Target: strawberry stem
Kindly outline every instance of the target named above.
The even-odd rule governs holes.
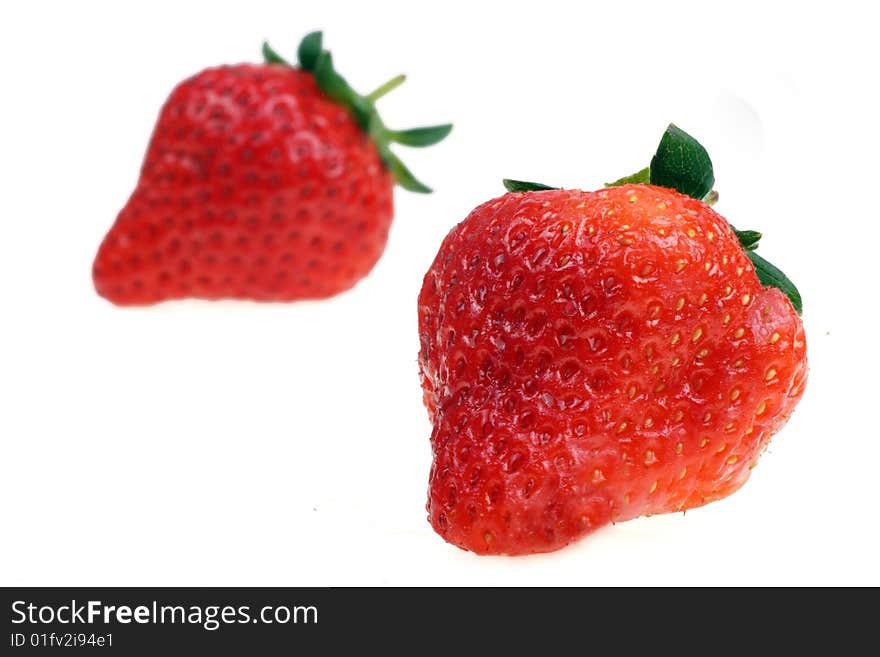
[[[401,85],[406,80],[406,76],[404,74],[400,74],[385,83],[366,96],[366,99],[371,102],[375,102],[376,101]]]
[[[299,67],[312,74],[324,94],[347,109],[361,128],[373,141],[384,164],[393,175],[396,183],[407,190],[422,193],[430,193],[431,189],[419,181],[390,149],[392,142],[408,146],[423,147],[438,143],[450,133],[452,125],[448,124],[398,131],[389,130],[384,124],[374,104],[405,81],[406,75],[397,75],[367,95],[359,95],[335,69],[330,52],[324,49],[322,31],[308,33],[302,40],[297,51]],[[266,63],[290,65],[264,41],[262,50]]]

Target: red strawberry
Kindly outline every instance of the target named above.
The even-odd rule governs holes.
[[[404,80],[401,75],[368,96],[357,95],[333,69],[331,55],[322,49],[320,32],[306,36],[299,49],[300,69],[287,64],[265,45],[266,63],[209,68],[178,84],[163,106],[142,166],[139,183],[99,248],[92,274],[97,292],[118,305],[145,304],[186,297],[291,301],[298,299],[327,297],[346,290],[368,274],[384,251],[392,216],[393,186],[395,182],[412,191],[427,192],[390,150],[391,141],[421,147],[442,140],[452,127],[448,125],[394,132],[384,127],[373,103]]]
[[[741,487],[773,434],[783,426],[803,393],[807,372],[804,328],[792,303],[778,287],[764,287],[756,274],[773,267],[745,250],[731,226],[704,202],[654,184],[626,184],[594,192],[549,189],[511,193],[480,205],[448,234],[425,278],[419,299],[420,367],[424,398],[433,426],[428,514],[434,529],[449,542],[477,553],[514,555],[555,550],[604,525],[645,515],[687,510],[723,498]],[[741,233],[751,249],[756,234]],[[664,160],[651,164],[661,176]]]

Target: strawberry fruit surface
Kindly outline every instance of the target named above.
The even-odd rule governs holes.
[[[150,141],[136,187],[100,246],[92,268],[96,292],[118,305],[148,304],[186,297],[211,299],[232,298],[268,301],[326,298],[348,289],[368,274],[383,253],[393,216],[393,187],[395,182],[412,191],[429,192],[390,151],[391,142],[424,147],[443,139],[452,127],[447,125],[403,131],[387,130],[375,109],[375,101],[403,81],[400,76],[367,96],[359,96],[334,69],[331,56],[322,46],[321,33],[311,33],[300,44],[298,68],[285,63],[267,44],[264,48],[266,63],[223,66],[207,69],[180,83],[165,101]]]
[[[424,279],[418,306],[420,341],[419,363],[425,406],[433,424],[428,513],[433,528],[448,542],[476,553],[517,555],[555,550],[605,525],[645,515],[688,510],[728,496],[743,485],[771,437],[783,426],[803,394],[807,373],[805,334],[797,310],[801,298],[780,271],[749,256],[759,233],[736,231],[704,201],[649,182],[647,171],[639,174],[646,182],[622,182],[598,191],[563,190],[508,180],[508,188],[521,189],[480,205],[448,234]],[[772,270],[788,282],[787,292],[760,279]],[[701,198],[711,190],[698,188]]]

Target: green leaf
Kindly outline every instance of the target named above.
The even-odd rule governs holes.
[[[332,55],[327,51],[322,51],[318,57],[312,72],[319,87],[325,94],[335,101],[349,108],[358,124],[363,130],[367,131],[370,125],[371,116],[375,115],[375,110],[367,100],[355,92],[345,79],[337,73],[333,65]]]
[[[783,272],[753,251],[748,251],[747,255],[750,259],[755,267],[755,271],[762,285],[776,287],[782,291],[790,300],[798,315],[802,315],[802,302],[800,294],[797,288],[787,277]]]
[[[548,186],[541,183],[522,181],[510,179],[503,179],[503,186],[510,192],[525,192],[532,191],[555,190],[560,189],[560,188]]]
[[[394,176],[397,183],[406,190],[419,193],[431,193],[432,189],[420,182],[409,170],[398,157],[387,148],[381,148],[380,153],[384,162]]]
[[[733,229],[735,234],[744,250],[751,251],[757,248],[758,243],[762,236],[761,232],[749,230],[741,231],[736,229],[731,226]]]
[[[443,140],[452,131],[452,124],[445,124],[434,126],[417,128],[400,131],[393,131],[389,132],[389,136],[392,141],[405,145],[415,147],[426,147],[437,143]]]
[[[371,104],[362,97],[352,90],[352,95],[347,104],[355,119],[359,126],[370,134],[369,128],[372,116],[378,116]]]
[[[285,60],[272,49],[268,42],[264,40],[262,47],[262,52],[265,62],[271,64],[276,64],[289,65],[289,63]]]
[[[317,65],[318,59],[322,52],[322,31],[316,31],[306,35],[299,44],[298,51],[298,60],[301,67],[307,71],[313,71]]]
[[[625,176],[611,183],[606,183],[605,187],[621,186],[627,184],[645,184],[650,183],[650,167],[645,167],[639,171],[628,176]]]
[[[705,148],[695,139],[673,124],[670,124],[664,134],[650,165],[650,180],[651,184],[674,189],[693,198],[701,200],[710,192],[715,181],[711,160]]]
[[[335,71],[333,64],[332,55],[326,51],[322,51],[318,57],[314,65],[313,74],[321,90],[332,99],[342,103],[348,103],[352,96],[355,95],[353,90],[344,78]]]
[[[340,76],[336,72],[333,65],[332,55],[326,51],[322,51],[317,58],[312,71],[317,82],[322,91],[333,99],[339,101],[345,100],[350,93],[350,88],[346,81]]]

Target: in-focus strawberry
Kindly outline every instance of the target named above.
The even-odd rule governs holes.
[[[321,32],[306,35],[299,47],[299,67],[288,65],[266,44],[263,49],[266,63],[211,67],[178,84],[163,106],[148,147],[137,186],[101,244],[92,268],[96,292],[119,305],[146,304],[186,297],[212,299],[227,298],[278,301],[328,297],[348,289],[369,273],[384,251],[393,214],[393,184],[418,192],[431,191],[411,174],[390,149],[392,143],[424,147],[442,140],[451,130],[450,124],[395,132],[385,127],[376,110],[375,101],[404,81],[400,75],[367,96],[358,95],[334,69],[331,54],[322,48]]]
[[[433,528],[448,542],[477,553],[517,555],[555,550],[600,527],[644,515],[683,511],[726,497],[743,485],[771,437],[785,424],[802,395],[807,377],[806,347],[798,292],[782,273],[753,252],[760,233],[735,230],[702,199],[714,199],[711,162],[698,142],[671,125],[649,168],[598,191],[565,190],[506,180],[510,193],[480,205],[448,234],[424,279],[419,299],[420,371],[425,404],[433,424],[428,513]]]

